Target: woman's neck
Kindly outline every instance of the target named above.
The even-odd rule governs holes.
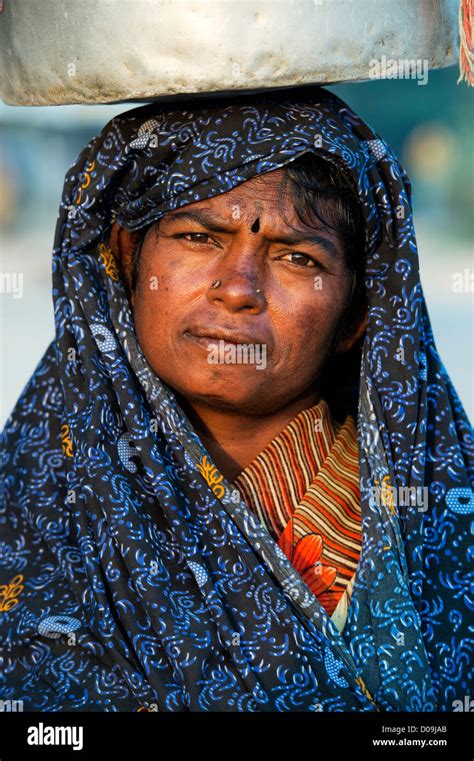
[[[317,404],[320,399],[319,392],[313,388],[276,411],[266,415],[251,415],[222,409],[201,403],[180,398],[180,403],[217,467],[228,481],[232,482],[287,425],[301,411]]]

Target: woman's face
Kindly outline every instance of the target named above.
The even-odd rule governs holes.
[[[158,376],[189,401],[248,414],[264,414],[277,410],[306,392],[315,382],[327,358],[351,292],[352,275],[346,268],[343,241],[338,235],[323,229],[305,228],[298,220],[292,205],[289,189],[281,196],[284,171],[278,170],[252,179],[230,191],[208,200],[200,201],[169,213],[148,231],[141,250],[137,283],[132,299],[137,336],[145,356]],[[338,350],[345,352],[356,339],[339,342]]]

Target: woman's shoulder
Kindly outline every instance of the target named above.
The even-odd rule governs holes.
[[[39,423],[46,418],[59,417],[61,413],[61,397],[58,368],[56,356],[56,342],[52,341],[47,348],[21,394],[12,412],[6,422],[3,432],[4,441],[13,438],[22,426],[31,426]]]
[[[47,482],[56,484],[64,478],[62,431],[63,399],[56,357],[55,342],[51,342],[22,392],[2,432],[2,475],[7,508],[15,501],[34,489],[39,495]]]

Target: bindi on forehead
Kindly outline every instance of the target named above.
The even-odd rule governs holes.
[[[259,217],[257,217],[250,228],[252,233],[258,233],[260,229],[260,222]]]

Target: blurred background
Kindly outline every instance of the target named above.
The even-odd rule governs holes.
[[[422,283],[439,352],[471,420],[474,412],[473,368],[474,321],[473,296],[468,277],[473,276],[474,205],[473,92],[464,84],[456,86],[458,68],[429,71],[428,84],[421,86],[414,80],[395,80],[333,85],[328,88],[344,100],[390,143],[401,160],[413,184],[413,198]],[[0,103],[0,236],[1,273],[23,273],[23,296],[17,299],[14,293],[1,293],[0,310],[0,428],[4,424],[24,386],[54,335],[54,325],[51,286],[51,252],[64,175],[82,149],[114,115],[137,107],[137,103],[99,106],[13,107]],[[464,282],[464,288],[452,290],[454,282]]]

